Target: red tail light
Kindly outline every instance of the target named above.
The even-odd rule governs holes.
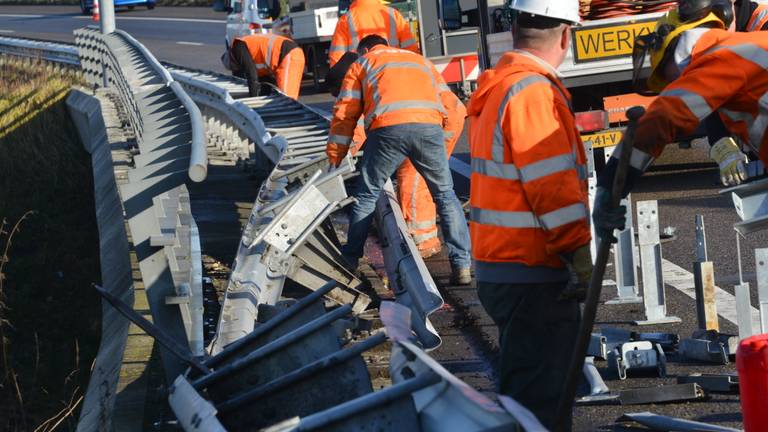
[[[597,110],[593,111],[589,111],[577,113],[575,115],[575,120],[578,130],[582,133],[591,132],[609,128],[608,115],[607,111]]]
[[[250,23],[249,26],[250,29],[253,30],[259,30],[261,27],[262,26],[258,23]]]

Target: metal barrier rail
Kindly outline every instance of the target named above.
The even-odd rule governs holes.
[[[77,48],[68,44],[22,38],[13,38],[0,36],[0,54],[5,54],[17,56],[44,60],[66,65],[79,66],[80,64]]]
[[[189,195],[185,183],[189,179],[199,182],[207,176],[207,153],[201,113],[197,106],[170,74],[143,46],[125,32],[117,31],[105,36],[92,27],[74,31],[82,70],[87,82],[95,87],[107,86],[118,99],[136,140],[136,152],[133,156],[133,168],[127,171],[127,183],[120,186],[120,192],[154,321],[177,341],[187,344],[195,355],[203,355],[203,328],[202,269],[200,239],[190,208]],[[166,352],[162,353],[164,368],[170,381],[181,372],[182,364]]]

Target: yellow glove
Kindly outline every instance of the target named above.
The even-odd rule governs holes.
[[[566,263],[573,276],[571,281],[560,296],[560,300],[575,300],[581,302],[585,300],[588,287],[592,276],[593,268],[593,264],[590,249],[590,245],[587,244],[580,247],[573,252],[563,255],[562,258]]]
[[[748,161],[747,157],[740,150],[738,146],[731,137],[725,137],[717,141],[710,149],[710,158],[718,163],[720,171],[721,181],[724,186],[735,186],[747,179],[746,164]]]
[[[329,159],[330,165],[334,167],[338,167],[341,163],[348,152],[349,146],[340,144],[332,143],[328,143],[326,147],[326,153]]]

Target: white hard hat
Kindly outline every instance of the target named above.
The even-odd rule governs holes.
[[[578,25],[580,21],[579,8],[579,0],[508,0],[509,8],[534,15],[544,16],[569,22],[574,25]]]

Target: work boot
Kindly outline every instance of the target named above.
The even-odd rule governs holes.
[[[452,268],[451,281],[452,285],[467,285],[471,284],[472,280],[471,271],[470,273],[470,268]]]
[[[422,242],[416,245],[419,251],[422,258],[426,259],[436,255],[440,253],[442,245],[438,238],[432,238]]]

